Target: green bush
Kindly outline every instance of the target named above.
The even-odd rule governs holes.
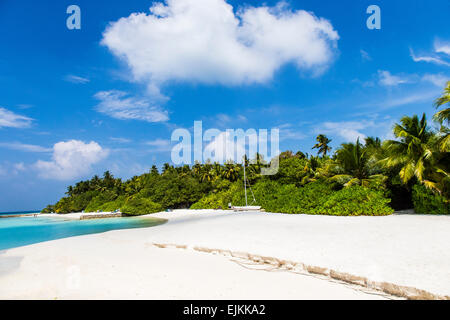
[[[393,209],[389,207],[390,199],[386,198],[382,191],[378,191],[359,186],[355,186],[337,191],[333,190],[333,186],[324,182],[316,182],[310,183],[302,187],[297,187],[293,184],[289,185],[283,185],[277,182],[269,180],[262,180],[251,187],[258,203],[252,203],[253,198],[249,189],[248,191],[249,199],[249,204],[262,206],[267,212],[294,214],[315,214],[348,216],[365,215],[388,215],[393,213]],[[241,206],[245,205],[245,197],[242,187],[234,186],[228,191],[208,195],[192,206],[192,209],[215,209],[226,207],[229,202],[236,206]]]
[[[109,212],[109,209],[108,211],[103,208],[105,205],[114,201],[117,199],[117,194],[112,191],[107,191],[109,190],[102,192],[91,200],[85,209],[86,212],[95,212],[98,210],[102,211]],[[120,204],[119,207],[112,210],[112,211],[116,210],[120,208]]]
[[[325,202],[312,209],[307,213],[318,214],[336,215],[343,216],[356,216],[363,215],[374,216],[391,215],[394,211],[389,205],[391,200],[385,197],[382,191],[377,191],[359,186],[354,186],[349,188],[345,188],[339,191],[332,193]]]
[[[124,205],[126,201],[126,196],[121,196],[116,199],[116,200],[109,202],[106,203],[100,206],[99,206],[97,210],[99,210],[103,212],[113,212],[117,210],[120,210]]]
[[[418,184],[413,187],[413,192],[412,194],[415,211],[418,213],[427,214],[450,214],[450,204],[448,200],[441,196],[432,192],[423,185]]]
[[[191,206],[191,209],[227,209],[229,203],[233,203],[233,195],[243,192],[243,187],[241,187],[239,182],[232,184],[230,188],[225,188],[221,191],[207,195]],[[226,183],[227,186],[230,186],[230,183]]]
[[[166,209],[174,209],[189,208],[193,204],[197,202],[210,192],[210,183],[202,183],[193,177],[189,176],[180,177],[176,172],[169,172],[161,176],[153,176],[149,178],[149,180],[144,187],[137,195],[139,197],[151,199],[153,202],[161,204]]]
[[[254,200],[249,190],[249,204],[262,206],[267,212],[296,214],[301,213],[310,213],[310,209],[315,207],[326,201],[327,197],[333,192],[332,185],[320,182],[310,183],[303,187],[296,187],[294,184],[284,185],[272,180],[263,180],[253,185],[252,190],[256,199],[256,203],[250,203]],[[245,205],[244,191],[233,193],[233,205]]]
[[[127,215],[135,216],[142,215],[150,214],[162,211],[163,207],[159,204],[155,203],[150,200],[146,198],[132,198],[127,201],[121,208],[121,212]]]
[[[40,212],[43,214],[45,214],[54,213],[56,210],[54,205],[49,205]]]

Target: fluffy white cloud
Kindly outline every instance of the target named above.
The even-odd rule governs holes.
[[[379,70],[378,73],[379,79],[379,83],[384,86],[398,86],[396,85],[407,83],[411,81],[406,77],[392,75],[389,71]]]
[[[113,90],[111,91],[106,91],[98,92],[95,96],[96,99],[100,100],[100,103],[96,106],[96,110],[119,120],[140,120],[150,122],[164,122],[169,120],[168,112],[160,109],[159,107],[153,105],[149,100],[132,97],[127,97],[127,93],[120,91]]]
[[[93,165],[99,162],[108,156],[108,150],[103,149],[100,145],[95,142],[91,142],[87,144],[81,141],[72,140],[65,142],[60,142],[54,145],[52,159],[51,161],[43,161],[39,160],[35,165],[35,168],[39,171],[39,175],[43,178],[47,179],[64,180],[71,180],[82,176],[89,173]]]
[[[25,128],[30,127],[31,124],[33,120],[31,118],[17,114],[4,108],[0,107],[0,128],[4,127],[19,128]]]
[[[293,11],[283,2],[274,7],[254,7],[248,6],[238,9],[236,15],[231,6],[224,0],[166,0],[166,4],[156,2],[150,9],[150,14],[134,13],[109,25],[103,35],[102,44],[106,46],[117,56],[126,61],[132,72],[135,80],[146,82],[154,93],[158,94],[161,85],[169,81],[193,82],[207,84],[235,85],[266,82],[271,79],[275,72],[284,64],[293,63],[301,70],[310,71],[316,74],[325,70],[332,60],[339,36],[329,21],[302,10]]]

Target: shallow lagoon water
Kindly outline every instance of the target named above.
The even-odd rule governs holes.
[[[24,217],[20,218],[12,218],[0,219],[0,250],[9,249],[33,244],[47,241],[83,235],[99,233],[115,230],[153,227],[165,223],[165,220],[148,217],[114,218],[108,219],[84,220],[70,220],[62,218],[36,217]]]

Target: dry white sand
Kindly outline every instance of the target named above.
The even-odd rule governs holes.
[[[386,217],[340,217],[227,212],[223,211],[192,211],[182,210],[171,213],[161,213],[153,216],[169,219],[168,224],[146,229],[117,230],[105,233],[58,240],[10,250],[0,253],[0,299],[26,298],[31,299],[70,299],[74,298],[95,299],[105,298],[132,299],[342,299],[366,299],[383,298],[339,283],[287,272],[273,272],[249,270],[224,257],[187,250],[154,248],[153,243],[170,243],[240,251],[295,261],[345,272],[375,280],[415,287],[437,294],[450,295],[450,253],[448,249],[450,234],[450,216],[397,215]]]
[[[191,251],[172,249],[159,249],[142,241],[131,241],[125,231],[119,231],[59,240],[11,250],[0,254],[0,299],[200,299],[204,300],[215,299],[377,299],[390,298],[374,292],[366,291],[339,283],[308,276],[284,272],[271,272],[255,269],[251,270],[225,257]]]
[[[367,278],[374,281],[383,281],[425,290],[438,295],[450,296],[450,216],[437,216],[410,214],[402,214],[383,217],[345,217],[249,213],[240,213],[201,211],[194,212],[185,210],[172,213],[162,213],[154,216],[170,219],[169,223],[148,234],[147,242],[183,244],[245,252],[279,258],[340,271]]]

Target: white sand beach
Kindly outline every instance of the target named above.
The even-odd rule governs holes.
[[[387,282],[402,286],[415,287],[441,296],[450,295],[450,253],[447,248],[450,232],[450,216],[396,215],[385,217],[341,217],[250,213],[235,213],[227,211],[199,211],[180,210],[170,213],[160,213],[152,216],[168,219],[168,224],[146,229],[120,230],[47,242],[0,252],[0,299],[258,299],[385,299],[394,297],[388,295],[314,275],[298,274],[292,271],[277,269],[269,265],[257,265],[236,258],[199,252],[195,247],[227,250],[283,259],[367,278],[372,281]],[[186,245],[188,249],[158,248],[154,244],[169,244]]]

